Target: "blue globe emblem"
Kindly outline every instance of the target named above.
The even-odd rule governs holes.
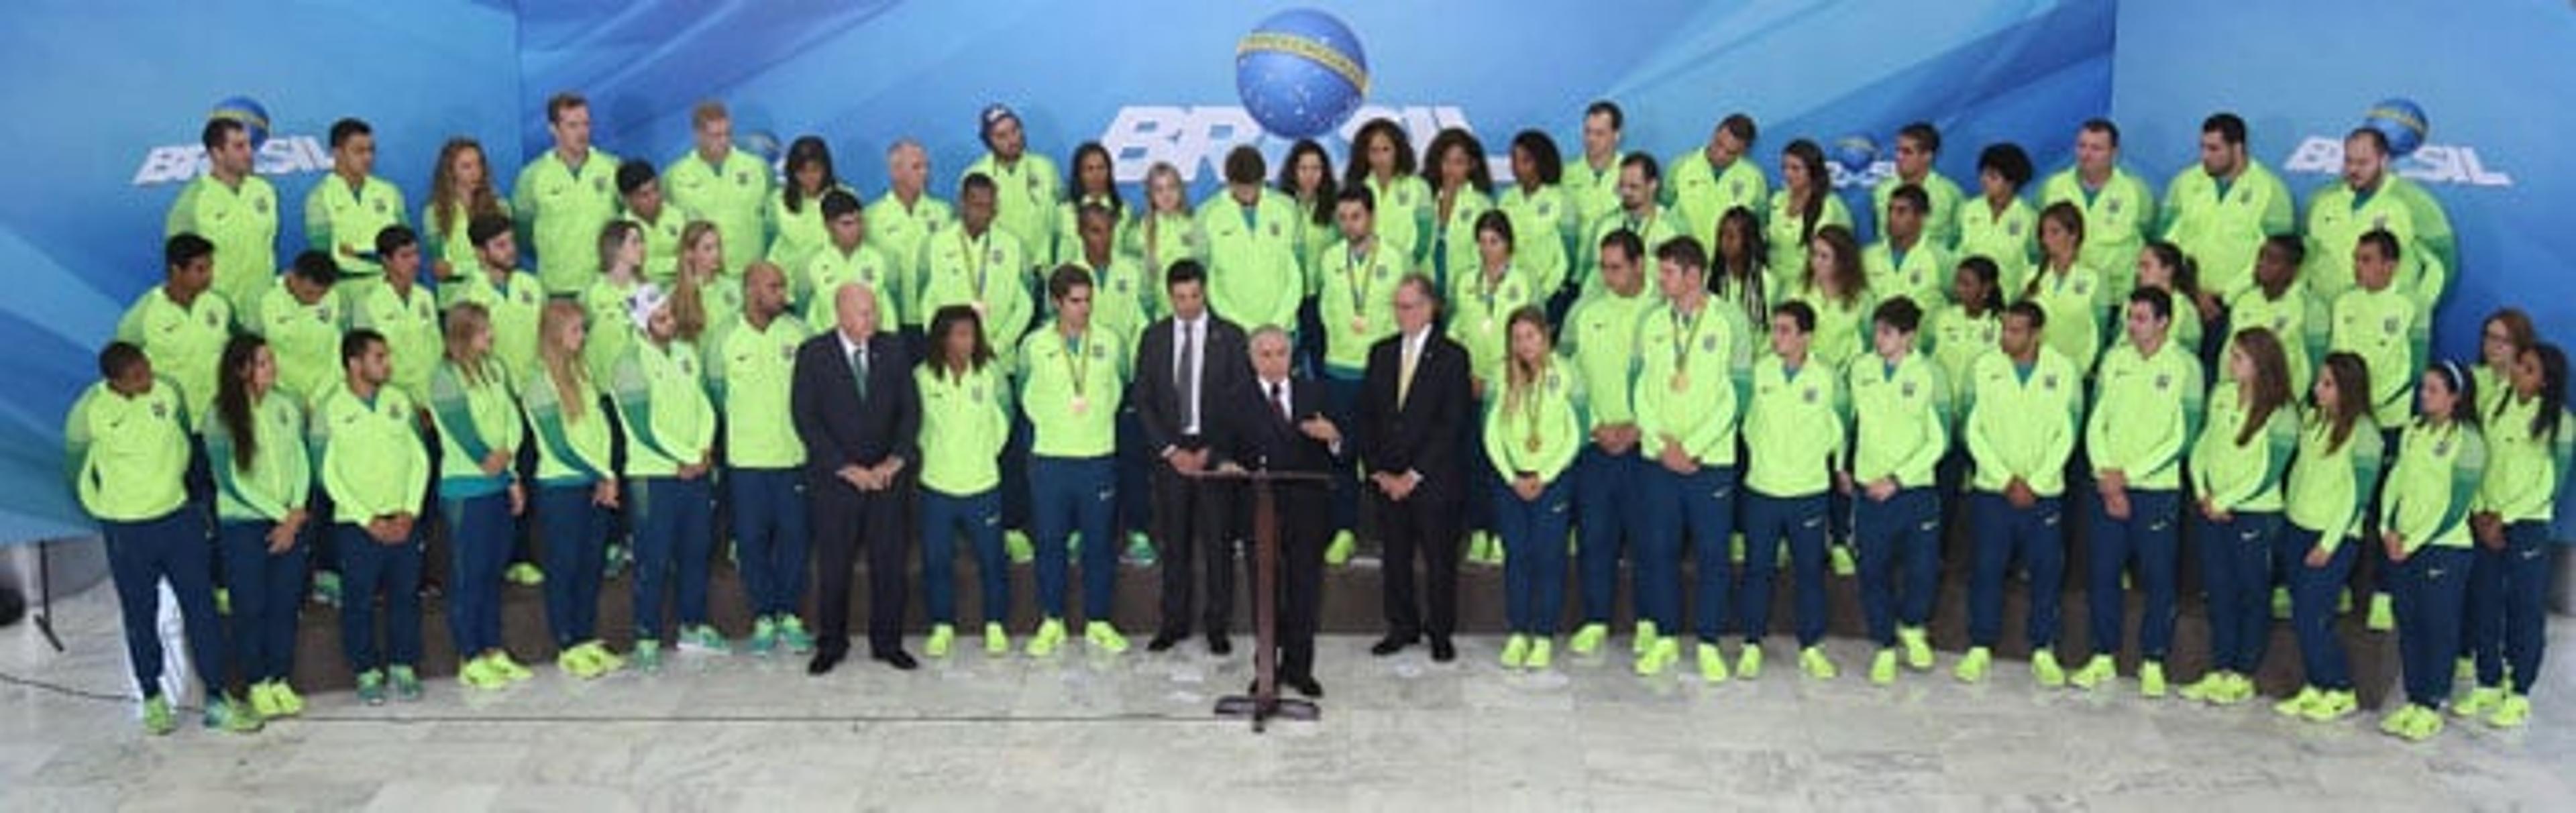
[[[2423,145],[2429,132],[2429,120],[2422,108],[2412,100],[2400,97],[2382,100],[2372,105],[2365,115],[2364,125],[2379,132],[2386,137],[2393,157],[2407,156]]]
[[[218,101],[208,113],[209,120],[228,119],[240,122],[244,127],[252,148],[256,151],[263,147],[271,132],[271,119],[264,106],[254,99],[244,96],[237,96]]]
[[[1270,134],[1286,139],[1318,136],[1342,124],[1356,111],[1366,96],[1369,80],[1367,61],[1358,38],[1344,23],[1327,13],[1312,9],[1295,9],[1276,14],[1259,23],[1237,43],[1236,68],[1238,94],[1248,113]]]

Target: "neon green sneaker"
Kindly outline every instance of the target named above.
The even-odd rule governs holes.
[[[1527,655],[1529,640],[1524,634],[1511,634],[1500,652],[1500,661],[1503,668],[1515,670],[1522,668]]]
[[[2259,695],[2259,690],[2250,676],[2239,674],[2231,674],[2221,693],[2212,697],[2209,702],[2221,706],[2233,706],[2253,699]]]
[[[2096,654],[2070,677],[2070,681],[2076,688],[2089,691],[2116,678],[2116,665],[2112,656]]]
[[[1763,664],[1763,656],[1759,641],[1747,643],[1739,655],[1735,670],[1737,676],[1746,680],[1758,679]]]
[[[816,643],[814,636],[809,632],[799,617],[791,613],[779,615],[775,618],[780,642],[791,654],[798,655],[810,654],[814,651]]]
[[[1131,532],[1128,537],[1126,548],[1122,556],[1127,565],[1139,568],[1153,567],[1159,559],[1148,535],[1142,532]]]
[[[271,683],[263,681],[251,684],[247,689],[247,700],[253,710],[263,718],[272,718],[284,716],[283,708],[275,701]]]
[[[1801,649],[1800,660],[1801,669],[1811,678],[1817,680],[1831,680],[1839,674],[1837,668],[1818,646],[1808,646]]]
[[[2183,686],[2179,691],[2179,696],[2186,700],[2205,703],[2214,702],[2213,698],[2226,691],[2229,685],[2230,673],[2223,671],[2212,671],[2206,673],[2198,680]]]
[[[2409,703],[2398,705],[2395,710],[2382,715],[2379,720],[2378,728],[2381,733],[2396,736],[2411,724],[2414,715],[2420,711],[2419,707]]]
[[[544,572],[541,567],[531,562],[518,562],[508,567],[505,572],[505,579],[513,584],[525,587],[533,587],[542,585],[545,579]]]
[[[229,697],[211,698],[201,721],[204,728],[238,734],[256,733],[264,727],[263,719],[248,705],[237,699]]]
[[[2395,733],[2400,737],[2410,742],[2421,743],[2439,735],[2446,727],[2446,721],[2441,714],[2428,708],[2417,706],[2409,706],[2418,711],[2404,728]]]
[[[1989,648],[1980,646],[1971,648],[1962,658],[1954,669],[1954,676],[1961,682],[1973,684],[1982,682],[1985,678],[1991,662],[1991,653]]]
[[[582,680],[592,679],[601,674],[598,665],[585,645],[575,645],[562,650],[557,654],[556,664],[559,670],[567,676]],[[460,668],[460,681],[464,677]]]
[[[305,701],[292,687],[289,681],[282,679],[272,682],[272,695],[281,708],[283,715],[289,717],[300,716],[305,709]]]
[[[639,670],[649,674],[658,674],[663,666],[663,659],[660,640],[638,640],[633,651],[633,661]]]
[[[405,702],[416,702],[423,698],[423,685],[410,665],[394,665],[389,667],[387,681],[396,699]]]
[[[2387,632],[2395,629],[2392,597],[2384,592],[2371,596],[2366,628],[2372,631]]]
[[[1324,559],[1327,565],[1339,567],[1348,563],[1356,551],[1356,538],[1350,530],[1337,531],[1324,553]]]
[[[1740,566],[1746,559],[1748,545],[1744,536],[1739,532],[1731,535],[1729,542],[1729,561],[1734,565]]]
[[[381,670],[367,670],[357,675],[355,693],[358,700],[369,706],[382,706],[386,701],[385,676]]]
[[[1934,652],[1928,641],[1928,632],[1922,628],[1900,627],[1897,631],[1898,640],[1903,652],[1903,659],[1906,667],[1916,671],[1930,671],[1934,666]]]
[[[1655,621],[1640,619],[1636,624],[1632,646],[1632,652],[1642,654],[1652,649],[1660,636]]]
[[[2339,593],[2336,614],[2341,615],[2352,612],[2355,601],[2355,593],[2349,587]]]
[[[232,614],[228,588],[219,588],[214,589],[214,601],[217,615],[228,616]]]
[[[2471,690],[2464,698],[2451,706],[2451,713],[2456,716],[2467,718],[2477,718],[2490,713],[2501,704],[2504,698],[2504,691],[2499,687],[2487,687],[2481,686]]]
[[[2303,711],[2303,716],[2312,722],[2324,723],[2338,721],[2354,713],[2358,707],[2357,699],[2352,691],[2346,690],[2321,692],[2320,698]]]
[[[1660,675],[1678,660],[1678,642],[1669,638],[1661,638],[1656,640],[1648,650],[1636,659],[1635,670],[1638,675],[1651,677]]]
[[[778,642],[776,621],[772,617],[764,616],[755,619],[754,627],[748,642],[748,650],[756,656],[767,656],[773,654],[777,647]]]
[[[988,622],[984,625],[983,644],[987,656],[1002,656],[1008,653],[1010,645],[1006,630],[1000,622]]]
[[[603,641],[593,639],[579,646],[587,650],[587,658],[597,669],[597,673],[602,675],[624,669],[627,664],[625,659],[609,649]]]
[[[2274,704],[2273,710],[2282,716],[2295,717],[2304,717],[2310,708],[2318,704],[2325,693],[2313,686],[2303,686],[2298,693],[2287,699]]]
[[[147,735],[160,736],[171,734],[175,729],[175,723],[171,706],[165,697],[158,695],[144,699],[142,725]]]
[[[2140,690],[2143,697],[2154,699],[2164,698],[2168,691],[2168,685],[2161,661],[2148,660],[2142,662],[2139,670]]]
[[[1499,568],[1506,563],[1507,553],[1499,534],[1489,534],[1490,542],[1488,563]]]
[[[1004,531],[1004,541],[1007,558],[1014,564],[1028,564],[1034,560],[1034,547],[1026,532],[1015,529]]]
[[[1085,624],[1084,632],[1087,644],[1111,654],[1125,653],[1129,648],[1129,641],[1108,621],[1090,621]]]
[[[2531,713],[2530,699],[2526,696],[2519,694],[2507,694],[2497,705],[2494,711],[2486,718],[2486,722],[2491,728],[2502,729],[2518,728],[2526,724]]]
[[[1595,653],[1607,637],[1608,631],[1606,624],[1596,623],[1587,623],[1578,629],[1569,641],[1569,650],[1576,655],[1590,655]]]
[[[2036,682],[2041,686],[2047,688],[2057,688],[2065,686],[2067,682],[2067,675],[2050,648],[2034,649],[2031,658],[2031,665]]]
[[[506,687],[510,681],[498,671],[491,656],[486,655],[465,661],[461,666],[458,676],[461,683],[471,688],[481,690],[496,690]]]
[[[949,656],[954,638],[954,627],[950,624],[942,623],[934,625],[925,642],[925,652],[928,657],[943,658]]]
[[[1877,652],[1873,659],[1868,675],[1869,681],[1874,684],[1884,686],[1893,684],[1899,666],[1897,652],[1891,648],[1883,648]]]
[[[1552,638],[1542,636],[1532,639],[1529,651],[1522,665],[1527,669],[1535,671],[1548,669],[1552,663]]]
[[[2457,659],[2455,668],[2454,681],[2455,687],[2472,688],[2477,685],[2475,658],[2462,657]]]
[[[1845,543],[1836,543],[1829,546],[1829,560],[1833,575],[1846,578],[1855,576],[1857,571],[1855,557],[1850,546]]]
[[[1027,644],[1026,649],[1027,654],[1032,657],[1046,657],[1054,653],[1067,637],[1062,619],[1049,618],[1043,622]]]
[[[1727,682],[1731,676],[1719,644],[1702,640],[1695,645],[1695,652],[1698,670],[1703,681],[1709,683],[1720,683]]]

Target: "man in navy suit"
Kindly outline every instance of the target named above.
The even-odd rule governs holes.
[[[1235,379],[1235,385],[1215,402],[1223,405],[1211,449],[1218,451],[1217,468],[1324,475],[1350,464],[1339,428],[1324,417],[1325,394],[1316,382],[1291,379],[1292,345],[1286,332],[1275,325],[1258,328],[1248,339],[1252,376]],[[1276,482],[1274,507],[1280,524],[1277,682],[1311,698],[1320,697],[1323,689],[1313,676],[1313,642],[1319,620],[1324,548],[1335,531],[1331,508],[1330,482]],[[1247,573],[1258,584],[1258,558],[1248,558]]]
[[[1459,458],[1462,436],[1472,418],[1467,351],[1435,329],[1441,305],[1431,278],[1417,273],[1402,278],[1393,294],[1398,333],[1377,343],[1370,351],[1356,418],[1367,483],[1362,490],[1375,503],[1384,553],[1382,579],[1387,634],[1370,650],[1377,656],[1393,655],[1428,634],[1434,662],[1449,662],[1456,654],[1450,638],[1455,628],[1460,509],[1467,487],[1467,465]],[[1415,599],[1414,560],[1417,549],[1427,568],[1427,609]]]
[[[834,291],[837,328],[807,340],[797,349],[792,388],[792,420],[807,452],[805,470],[817,561],[816,619],[819,641],[808,674],[828,674],[847,655],[850,590],[857,550],[866,548],[871,571],[869,633],[871,657],[901,671],[915,669],[916,661],[902,650],[907,542],[902,517],[910,498],[921,413],[910,362],[894,334],[880,332],[874,294],[865,284],[851,283]]]

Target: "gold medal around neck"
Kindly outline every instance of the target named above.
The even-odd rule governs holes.
[[[1676,393],[1686,392],[1690,385],[1687,371],[1676,371],[1670,378],[1670,389]]]
[[[1071,413],[1076,416],[1081,416],[1087,414],[1089,405],[1087,397],[1076,395],[1071,399],[1070,406]]]

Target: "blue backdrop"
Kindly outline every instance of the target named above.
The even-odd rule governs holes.
[[[2567,323],[2561,280],[2540,270],[2571,249],[2536,201],[2565,199],[2566,155],[2539,150],[2540,139],[2569,122],[2570,75],[2553,67],[2576,41],[2565,4],[2526,0],[2469,22],[2401,6],[2321,17],[2205,2],[2115,4],[2109,0],[1984,0],[1935,4],[1646,0],[1618,6],[1560,0],[1509,3],[856,2],[723,3],[664,0],[515,4],[490,0],[460,4],[215,3],[18,8],[0,39],[0,69],[9,69],[6,171],[21,193],[0,197],[0,256],[20,290],[0,306],[9,387],[0,394],[0,543],[88,532],[58,481],[60,419],[93,372],[89,358],[127,302],[155,282],[162,211],[197,165],[193,143],[207,107],[228,96],[257,98],[276,120],[261,166],[291,210],[329,165],[321,131],[343,114],[367,118],[379,131],[379,172],[403,187],[417,214],[438,143],[453,133],[479,137],[505,182],[524,156],[546,148],[542,99],[567,88],[591,97],[600,147],[663,164],[687,149],[689,106],[716,97],[732,106],[738,141],[765,155],[802,133],[826,137],[843,178],[871,197],[884,191],[883,147],[906,135],[928,146],[939,188],[977,154],[975,111],[996,100],[1019,108],[1034,149],[1061,159],[1082,140],[1110,143],[1129,182],[1154,160],[1173,160],[1204,193],[1226,148],[1250,140],[1276,157],[1287,145],[1261,136],[1238,100],[1233,66],[1237,41],[1261,19],[1293,6],[1322,7],[1354,31],[1366,53],[1370,82],[1361,111],[1325,141],[1337,157],[1360,120],[1397,116],[1420,142],[1439,126],[1469,126],[1493,149],[1522,127],[1545,128],[1572,154],[1584,104],[1614,98],[1629,111],[1626,146],[1664,158],[1699,145],[1717,117],[1741,109],[1761,122],[1754,158],[1776,175],[1777,151],[1792,138],[1862,134],[1888,145],[1899,124],[1928,118],[1947,136],[1939,169],[1973,189],[1974,152],[1990,140],[2020,140],[2045,167],[2064,163],[2076,120],[2117,111],[2129,134],[2131,164],[2160,180],[2185,163],[2201,115],[2231,105],[2255,123],[2258,154],[2278,168],[2306,136],[2339,134],[2380,96],[2412,95],[2432,113],[2435,145],[2466,145],[2513,186],[2436,185],[2460,230],[2467,277],[2444,320],[2444,347],[2465,348],[2453,324],[2505,296],[2540,303],[2545,329]],[[2386,50],[2436,31],[2485,37],[2474,63],[2435,66],[2416,58],[2310,60],[2319,44],[2344,39]],[[300,222],[286,218],[280,257],[302,248]],[[2294,188],[2323,180],[2292,169]]]

